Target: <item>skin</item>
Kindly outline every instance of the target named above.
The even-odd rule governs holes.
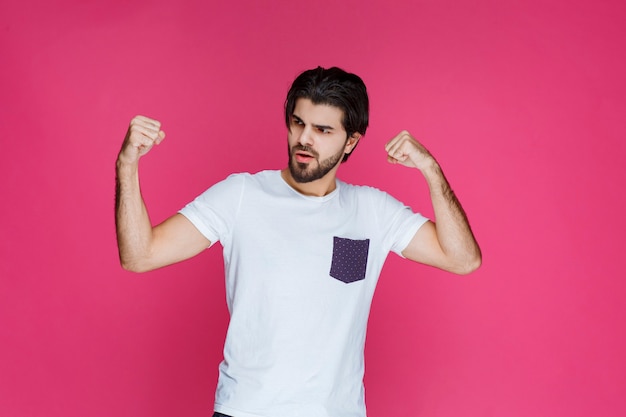
[[[138,171],[139,160],[166,137],[159,122],[143,116],[136,116],[131,122],[117,160],[116,169],[117,178],[116,207],[116,228],[120,261],[123,268],[135,272],[143,272],[159,268],[194,256],[211,244],[184,216],[177,213],[153,228],[140,191]]]
[[[210,242],[182,215],[177,213],[158,225],[152,226],[140,192],[138,170],[139,160],[166,137],[159,121],[138,115],[131,122],[117,160],[116,227],[120,260],[123,267],[129,271],[142,272],[162,267],[194,256],[209,246]],[[403,253],[408,259],[458,274],[467,274],[477,269],[481,263],[481,253],[468,223],[467,218],[435,158],[408,131],[402,131],[385,145],[387,162],[419,171],[428,184],[437,223],[429,221],[419,229]],[[294,189],[305,195],[322,196],[336,189],[336,174],[344,154],[352,152],[361,136],[358,132],[349,138],[341,122],[343,114],[341,110],[331,106],[313,104],[309,99],[299,99],[296,103],[288,135],[289,165],[281,171],[282,178]]]
[[[407,131],[402,131],[385,145],[388,162],[419,170],[427,182],[437,224],[429,221],[419,229],[407,247],[402,253],[408,259],[459,274],[467,274],[473,272],[481,265],[482,257],[480,249],[471,230],[465,213],[459,201],[452,190],[439,165],[430,152]]]
[[[295,106],[288,135],[289,157],[288,167],[281,171],[283,179],[293,188],[305,195],[322,196],[332,192],[336,187],[336,174],[344,154],[351,152],[357,144],[361,134],[356,134],[349,138],[342,124],[343,112],[338,108],[326,105],[316,105],[307,99],[298,99]],[[322,170],[326,171],[325,175],[312,181],[304,181],[298,178],[297,171],[302,177],[313,172]]]

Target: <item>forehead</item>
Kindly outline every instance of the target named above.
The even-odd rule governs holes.
[[[343,129],[342,121],[343,119],[343,111],[338,107],[325,104],[314,104],[310,99],[304,98],[300,98],[296,101],[293,114],[299,118],[304,122],[316,125],[320,125],[331,126],[336,129]]]

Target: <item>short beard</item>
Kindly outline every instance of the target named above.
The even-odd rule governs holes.
[[[319,155],[309,147],[297,145],[289,150],[289,164],[288,164],[291,175],[297,183],[308,183],[322,178],[334,168],[344,156],[343,150],[336,154],[322,161],[319,161]],[[317,162],[317,165],[314,169],[309,167],[310,163],[300,163],[295,160],[295,153],[298,151],[305,151],[311,153]]]

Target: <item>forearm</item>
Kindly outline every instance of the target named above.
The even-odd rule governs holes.
[[[477,269],[481,262],[481,252],[470,227],[467,217],[460,203],[449,184],[437,162],[433,159],[432,163],[422,170],[424,176],[428,184],[435,216],[437,237],[442,251],[451,264],[453,269],[461,273],[467,273]]]
[[[116,229],[120,261],[125,269],[138,272],[144,270],[142,262],[149,257],[151,251],[152,227],[147,210],[140,191],[138,168],[137,164],[124,164],[118,160],[116,168]]]

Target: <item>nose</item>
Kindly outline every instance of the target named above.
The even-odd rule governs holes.
[[[305,126],[302,130],[298,139],[298,143],[303,146],[312,146],[313,144],[313,139],[312,130],[310,126]]]

